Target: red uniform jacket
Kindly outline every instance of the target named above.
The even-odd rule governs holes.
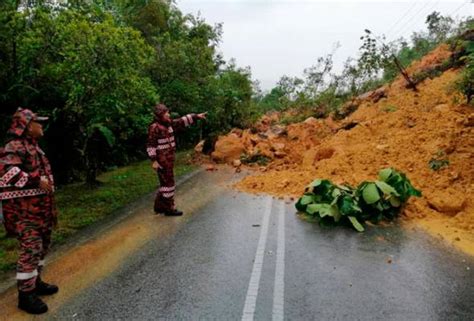
[[[149,127],[147,145],[147,154],[152,161],[156,161],[163,167],[173,166],[174,156],[176,148],[174,132],[180,130],[193,124],[197,119],[196,114],[189,114],[182,117],[175,119],[174,118],[170,124],[162,124],[159,120],[155,120]]]

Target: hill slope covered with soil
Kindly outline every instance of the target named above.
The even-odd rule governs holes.
[[[256,161],[262,164],[269,160],[268,165],[257,167],[259,171],[236,184],[237,188],[251,193],[267,193],[279,196],[299,197],[307,184],[317,178],[329,179],[337,183],[347,183],[354,186],[365,180],[375,180],[379,170],[386,167],[393,167],[405,173],[416,188],[422,190],[423,198],[410,199],[401,216],[403,222],[418,224],[434,234],[441,236],[463,250],[474,255],[474,111],[454,88],[460,70],[449,69],[437,77],[424,79],[418,86],[418,92],[405,88],[405,81],[401,78],[375,92],[364,95],[357,99],[357,110],[341,121],[309,118],[303,122],[286,126],[274,125],[280,115],[276,114],[265,117],[255,128],[242,131],[236,130],[218,140],[213,158],[218,161],[225,161],[239,166],[239,159]],[[412,73],[440,63],[450,56],[447,46],[440,46],[427,56],[411,65],[407,70]]]

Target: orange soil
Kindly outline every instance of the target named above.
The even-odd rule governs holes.
[[[429,231],[446,239],[466,252],[474,254],[474,110],[466,105],[463,97],[452,89],[459,71],[449,70],[439,77],[423,81],[418,87],[418,94],[406,88],[400,78],[386,88],[386,97],[375,103],[369,100],[363,101],[355,112],[338,124],[331,120],[311,120],[286,127],[289,135],[258,141],[257,145],[271,147],[259,149],[275,153],[274,144],[283,145],[284,155],[279,158],[272,154],[274,160],[268,167],[260,168],[261,173],[247,177],[236,185],[238,189],[249,192],[298,197],[302,194],[306,185],[316,178],[325,178],[337,183],[348,183],[354,186],[365,180],[375,180],[379,170],[386,167],[393,167],[407,174],[413,185],[422,191],[424,197],[410,199],[402,215],[404,222],[419,224]],[[408,69],[413,71],[441,61],[446,57],[446,48],[441,47]],[[449,165],[437,171],[430,169],[429,162],[432,158],[449,160]],[[248,154],[255,146],[246,142],[251,135],[247,130],[240,136]],[[334,128],[356,121],[357,126],[349,130],[339,130],[332,135]]]

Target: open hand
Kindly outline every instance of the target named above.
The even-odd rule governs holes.
[[[44,190],[45,190],[49,193],[53,192],[52,191],[52,187],[49,181],[46,177],[41,177],[40,180],[39,187]]]
[[[152,164],[152,167],[155,171],[160,169],[163,167],[156,161],[155,160]]]
[[[206,119],[207,113],[206,111],[205,113],[201,113],[196,115],[198,119]]]

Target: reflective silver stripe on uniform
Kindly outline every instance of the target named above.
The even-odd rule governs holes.
[[[147,154],[150,156],[156,156],[156,148],[147,148]]]
[[[158,144],[168,143],[170,141],[169,138],[166,138],[162,139],[158,139]]]
[[[29,175],[24,172],[22,172],[20,173],[21,177],[15,184],[15,186],[21,188],[25,186],[28,181],[28,179]]]
[[[173,191],[175,190],[175,186],[170,186],[172,187],[160,187],[159,190],[161,192],[168,192]]]
[[[162,144],[157,146],[158,151],[159,150],[161,150],[170,149],[168,148],[174,147],[176,146],[175,142],[170,142],[172,143]]]
[[[186,128],[187,127],[190,125],[189,122],[188,118],[185,116],[181,117],[181,121],[182,119]]]
[[[189,114],[185,116],[188,118],[188,121],[190,125],[193,124],[193,119],[192,115]]]
[[[35,270],[32,272],[17,272],[16,277],[17,280],[27,280],[32,278],[38,276],[38,272],[39,271]]]
[[[169,127],[168,130],[169,133],[173,133],[173,128],[171,127]]]
[[[0,187],[6,187],[9,181],[21,172],[20,168],[15,166],[16,167],[12,167],[0,180]]]
[[[38,264],[38,266],[44,266],[45,264],[45,260],[40,260]]]
[[[173,192],[169,192],[171,193],[162,193],[162,196],[165,198],[169,198],[173,197],[175,193]]]
[[[3,200],[16,198],[41,195],[46,194],[48,192],[42,189],[29,189],[27,190],[22,190],[12,191],[0,193],[0,200]]]

